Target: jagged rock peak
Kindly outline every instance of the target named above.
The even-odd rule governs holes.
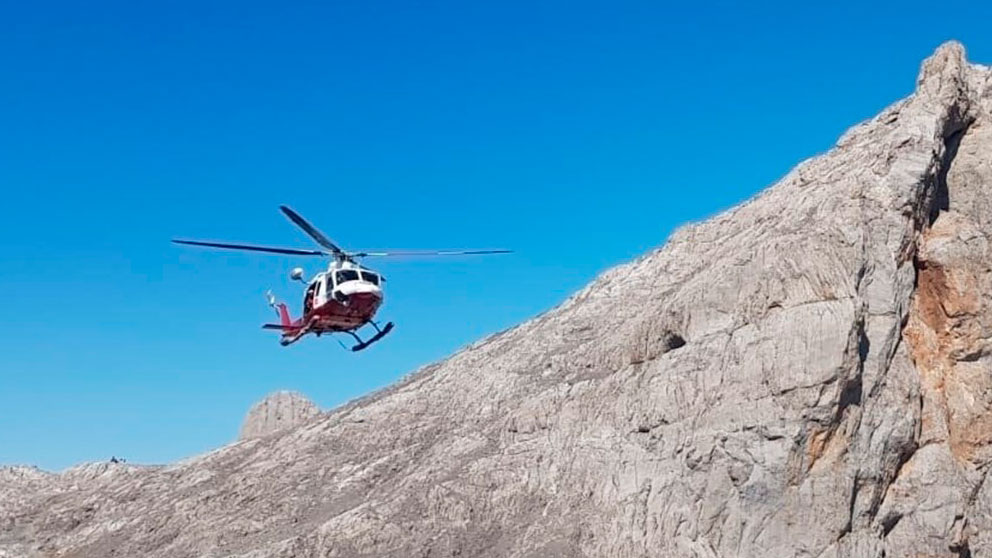
[[[297,392],[283,390],[272,393],[256,404],[249,410],[243,422],[239,436],[240,440],[262,437],[296,426],[307,421],[320,414],[320,409],[305,396]]]
[[[962,44],[956,41],[949,41],[940,45],[933,54],[923,61],[917,80],[917,87],[921,86],[934,79],[942,81],[951,81],[960,80],[963,70],[968,66],[965,50]]]

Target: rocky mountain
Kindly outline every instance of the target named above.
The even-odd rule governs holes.
[[[182,463],[154,469],[112,464],[86,466],[55,475],[26,468],[0,472],[0,557],[267,557],[436,556],[549,557],[992,557],[992,411],[992,69],[967,63],[961,45],[950,43],[923,63],[914,94],[850,130],[824,155],[804,162],[756,198],[707,222],[683,227],[660,249],[605,274],[559,307],[516,328],[488,338],[379,392],[265,437],[252,437]]]
[[[319,408],[307,398],[299,393],[288,391],[280,391],[270,395],[252,407],[245,418],[240,431],[239,440],[267,436],[301,424],[320,414]]]

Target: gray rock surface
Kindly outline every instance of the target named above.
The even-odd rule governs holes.
[[[320,414],[319,408],[302,394],[289,391],[280,391],[271,394],[255,405],[250,409],[245,418],[240,431],[239,440],[267,436],[292,427],[298,426],[304,423]]]
[[[153,557],[547,556],[774,557],[992,556],[992,487],[987,480],[992,442],[992,70],[966,63],[962,47],[951,42],[924,62],[914,94],[850,130],[826,154],[804,162],[757,198],[706,222],[682,228],[662,248],[605,274],[559,307],[531,321],[480,342],[388,388],[297,426],[167,467],[87,466],[55,475],[19,470],[0,472],[0,557],[148,556]]]

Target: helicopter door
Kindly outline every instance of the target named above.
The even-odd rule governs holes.
[[[317,288],[319,281],[315,281],[309,285],[306,291],[304,299],[304,315],[309,314],[315,306],[315,303]]]
[[[332,289],[331,279],[330,274],[324,274],[317,282],[317,287],[314,294],[314,305],[322,304],[327,301],[329,295]]]

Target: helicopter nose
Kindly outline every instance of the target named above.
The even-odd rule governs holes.
[[[350,298],[360,300],[375,300],[377,301],[382,299],[381,291],[363,291],[361,292],[355,292],[350,295]]]
[[[359,298],[381,300],[383,296],[381,288],[371,283],[356,281],[341,284],[340,290],[342,294],[352,298]]]
[[[381,289],[377,286],[373,284],[369,283],[361,283],[356,286],[354,293],[355,294],[372,296],[377,298],[381,298],[382,294]]]

